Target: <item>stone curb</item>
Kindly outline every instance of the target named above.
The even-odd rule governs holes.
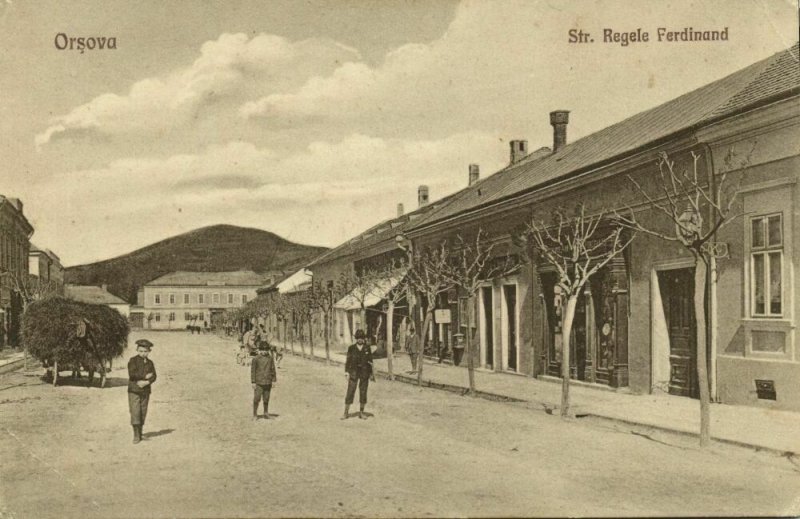
[[[586,417],[623,424],[629,426],[646,427],[668,433],[697,438],[698,434],[685,430],[613,416],[606,415],[595,411],[587,411],[580,413],[575,413],[581,416],[578,420]],[[468,394],[468,389],[460,386],[423,379],[422,384],[418,386],[416,377],[409,376],[404,374],[394,374],[394,380],[419,387],[441,390],[465,396]],[[549,402],[526,400],[484,391],[476,390],[474,396],[487,400],[494,401],[518,403],[526,403],[540,406],[543,412],[550,415],[557,408],[557,404],[549,404]],[[768,452],[783,456],[800,456],[800,453],[755,444],[742,441],[716,437],[712,436],[711,441],[719,443],[761,451]],[[305,359],[319,362],[327,363],[326,358],[315,356],[311,357],[307,354]],[[388,380],[388,372],[379,369],[376,374],[382,378]],[[286,353],[302,358],[301,352],[293,352],[287,349]],[[345,363],[331,358],[330,364],[342,365]]]
[[[7,363],[0,366],[0,374],[5,374],[23,368],[25,363],[25,359],[21,358]]]

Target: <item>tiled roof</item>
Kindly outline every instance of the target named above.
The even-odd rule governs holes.
[[[157,278],[145,284],[147,286],[254,286],[259,287],[263,285],[265,276],[251,271],[209,272],[195,272],[177,271]]]
[[[469,189],[462,190],[448,204],[416,221],[413,227],[418,228],[529,190],[554,180],[621,156],[685,130],[705,124],[782,95],[795,94],[800,90],[800,64],[798,60],[798,43],[790,48],[714,82],[646,111],[640,113],[567,145],[558,153],[535,157],[531,156],[494,174]]]
[[[325,263],[360,251],[377,244],[388,241],[394,241],[395,237],[414,226],[424,215],[437,210],[462,191],[459,191],[443,198],[432,202],[402,216],[380,222],[338,246],[325,252],[310,263],[308,267]]]
[[[84,303],[109,305],[114,304],[118,304],[127,305],[128,303],[120,298],[110,293],[101,287],[95,286],[69,285],[65,285],[65,294],[67,298]]]

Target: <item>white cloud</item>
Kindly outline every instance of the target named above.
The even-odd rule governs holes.
[[[409,209],[415,207],[417,185],[429,184],[434,200],[467,185],[467,165],[475,157],[491,157],[491,162],[484,164],[484,171],[494,171],[506,160],[505,151],[491,134],[471,132],[436,140],[383,139],[355,133],[337,142],[314,141],[298,153],[282,155],[245,141],[210,146],[201,153],[175,155],[166,159],[133,157],[117,160],[102,168],[66,172],[48,180],[46,189],[39,188],[27,211],[32,214],[42,213],[45,207],[59,207],[59,221],[37,222],[37,239],[64,254],[68,264],[116,255],[121,250],[131,250],[154,241],[153,230],[162,236],[220,222],[260,227],[292,236],[299,241],[332,246],[380,220],[392,216],[399,201]],[[92,248],[77,248],[64,238],[77,232],[91,236]],[[63,234],[65,222],[72,222],[73,231]],[[109,222],[125,226],[125,233]]]
[[[791,18],[766,39],[763,29],[750,20],[767,16],[772,20],[782,19],[757,2],[744,3],[734,11],[722,0],[704,0],[701,12],[692,0],[681,1],[672,9],[653,9],[650,4],[616,0],[599,0],[594,3],[511,0],[503,2],[462,1],[446,34],[430,44],[408,44],[389,53],[378,67],[358,62],[345,63],[327,75],[315,75],[298,88],[269,95],[242,105],[240,114],[254,119],[265,117],[264,124],[278,125],[280,120],[324,122],[329,131],[365,124],[382,134],[405,135],[442,135],[471,128],[488,129],[505,128],[505,138],[530,137],[536,145],[548,145],[550,130],[547,114],[556,107],[573,110],[572,135],[583,135],[714,80],[790,45],[794,38]],[[674,44],[654,42],[656,29],[662,25],[677,30],[702,23],[710,29],[730,25],[731,41],[725,42]],[[649,30],[652,42],[627,45],[602,43],[603,29],[610,27],[620,31]],[[576,27],[593,33],[594,44],[568,44],[568,31]]]
[[[342,61],[359,58],[356,50],[326,39],[309,39],[293,43],[279,36],[264,34],[251,38],[240,34],[223,34],[216,40],[203,43],[199,57],[189,66],[161,77],[147,78],[133,84],[126,95],[103,94],[61,116],[53,118],[50,126],[34,137],[37,146],[45,145],[57,137],[66,137],[88,131],[109,134],[132,132],[154,133],[188,123],[203,104],[233,97],[234,107],[253,94],[263,94],[302,83],[312,74],[334,69]]]
[[[668,9],[654,9],[652,3],[611,0],[550,2],[542,0],[463,1],[445,35],[431,43],[400,45],[375,66],[362,60],[356,50],[328,40],[314,39],[294,42],[272,35],[225,34],[201,47],[194,62],[169,73],[134,83],[126,94],[105,93],[57,118],[35,138],[38,145],[76,136],[146,136],[132,144],[126,139],[92,141],[105,156],[125,157],[106,166],[61,174],[25,200],[27,214],[58,214],[57,218],[37,222],[37,239],[63,254],[70,263],[111,256],[202,225],[228,223],[266,228],[302,242],[335,245],[393,213],[396,202],[415,207],[417,184],[430,184],[435,199],[466,184],[467,163],[480,162],[484,175],[497,170],[506,160],[507,139],[528,138],[531,150],[551,143],[550,109],[571,109],[570,141],[728,74],[789,45],[796,39],[795,14],[788,5],[741,2],[733,10],[725,0],[675,0]],[[603,28],[654,30],[661,25],[677,30],[702,23],[705,27],[730,26],[730,42],[675,44],[653,42],[626,46],[601,43]],[[592,32],[597,41],[589,45],[568,44],[568,30],[575,28]],[[135,156],[134,149],[147,150],[151,142],[166,158]],[[768,31],[751,20],[768,17],[774,24]],[[83,235],[96,237],[89,248],[76,244]],[[41,160],[57,160],[56,153]]]

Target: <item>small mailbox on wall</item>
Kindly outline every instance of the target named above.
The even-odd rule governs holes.
[[[757,395],[758,399],[776,400],[776,392],[775,385],[773,380],[760,380],[756,379],[755,382]]]

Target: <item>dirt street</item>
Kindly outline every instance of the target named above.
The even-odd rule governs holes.
[[[133,349],[116,362],[107,389],[85,388],[82,382],[54,388],[41,382],[36,373],[13,373],[0,378],[0,517],[221,517],[314,516],[751,515],[800,513],[800,469],[793,459],[721,445],[700,452],[693,439],[600,422],[569,422],[519,404],[490,402],[382,380],[370,385],[369,419],[340,421],[346,384],[343,369],[286,355],[280,368],[270,407],[274,419],[252,422],[249,370],[234,363],[235,343],[213,336],[177,332],[137,333],[131,335],[130,343],[144,335],[156,344],[151,356],[158,369],[143,443],[133,445],[127,407],[125,364]]]

